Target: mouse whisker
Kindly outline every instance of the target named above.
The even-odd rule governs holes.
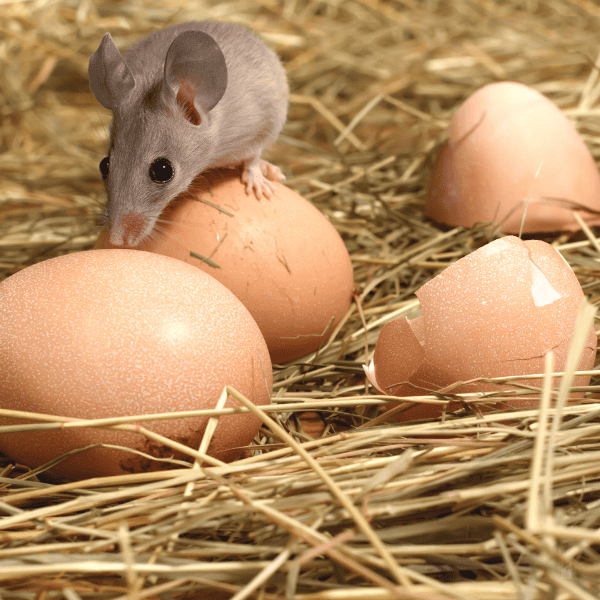
[[[89,200],[91,204],[100,209],[101,209],[104,214],[106,207],[106,202],[101,201],[101,200],[96,197],[89,195],[87,195],[87,199]]]
[[[173,242],[181,247],[181,243],[177,236],[167,231],[160,226],[160,224],[155,224],[154,228],[147,234],[147,238],[154,242],[160,241],[162,239]]]
[[[190,221],[189,220],[183,221],[178,221],[166,219],[157,219],[155,223],[162,225],[171,225],[179,227],[181,229],[186,228],[190,228],[192,229],[196,227],[200,227],[202,224],[202,222]]]

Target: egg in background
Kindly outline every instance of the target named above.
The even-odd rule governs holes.
[[[433,168],[426,198],[426,215],[435,221],[450,225],[470,227],[478,222],[499,223],[501,232],[519,234],[527,202],[523,233],[581,229],[572,213],[579,205],[581,217],[589,224],[600,224],[600,175],[594,160],[580,135],[566,116],[557,106],[536,90],[516,82],[497,82],[482,87],[466,100],[451,119],[448,129],[448,140],[440,150]]]
[[[182,261],[156,254],[125,249],[78,252],[47,260],[24,269],[0,283],[0,407],[6,409],[85,419],[213,409],[228,384],[260,406],[269,403],[272,386],[272,371],[267,346],[254,319],[234,295],[216,280]],[[0,437],[0,450],[17,462],[35,468],[71,450],[99,443],[129,447],[157,458],[191,459],[137,433],[91,428],[71,428],[38,432],[3,433]],[[94,448],[70,457],[53,467],[50,472],[60,478],[77,479],[175,467],[126,451],[107,448]],[[258,418],[250,414],[221,416],[207,453],[226,462],[239,457],[241,448],[251,442],[261,425]],[[207,417],[144,422],[140,425],[197,450],[207,423]],[[225,406],[238,407],[240,403],[229,397]],[[0,418],[0,425],[14,425],[13,419]]]
[[[422,316],[412,320],[401,318],[387,323],[380,333],[371,362],[365,368],[369,380],[380,393],[397,396],[427,395],[455,383],[474,379],[543,373],[545,356],[551,349],[554,354],[554,372],[563,371],[578,311],[584,295],[576,276],[566,261],[551,245],[539,240],[523,241],[512,235],[492,242],[454,263],[415,292],[421,304]],[[439,405],[420,403],[398,415],[401,420],[437,417],[443,411]],[[578,370],[593,369],[596,353],[596,333],[592,325]],[[485,392],[514,388],[489,383],[477,382],[453,387],[452,393]],[[503,401],[502,405],[514,407],[536,407],[539,398],[516,398]],[[588,385],[590,377],[575,376],[574,385]],[[541,387],[541,380],[528,380],[527,385]],[[461,405],[452,403],[449,410]]]
[[[298,194],[281,183],[275,184],[275,193],[271,198],[259,201],[252,195],[247,195],[238,170],[218,170],[200,176],[188,191],[166,208],[152,234],[135,248],[177,258],[209,274],[231,290],[247,308],[257,322],[269,348],[272,362],[281,363],[293,360],[317,350],[329,337],[350,306],[354,286],[352,264],[342,239],[334,227],[320,211]],[[96,248],[110,248],[107,231],[102,230]]]

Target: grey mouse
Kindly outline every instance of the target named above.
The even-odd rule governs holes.
[[[211,168],[242,166],[242,178],[248,194],[253,192],[258,199],[271,197],[274,191],[273,183],[285,179],[279,168],[261,159],[262,150],[277,138],[286,120],[289,92],[285,71],[276,54],[249,29],[230,23],[211,21],[183,23],[155,32],[135,44],[122,56],[109,33],[105,34],[99,47],[89,60],[90,88],[99,102],[113,112],[108,156],[101,161],[100,168],[107,192],[106,214],[111,245],[134,247],[152,231],[161,212],[179,194],[187,189],[197,175]]]

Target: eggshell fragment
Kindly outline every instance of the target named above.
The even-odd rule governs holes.
[[[427,395],[454,382],[449,374],[442,368],[437,367],[427,359],[423,345],[424,324],[422,317],[410,320],[403,316],[386,324],[380,332],[372,360],[365,370],[368,378],[374,387],[382,394],[398,396],[414,396]],[[420,403],[402,411],[397,417],[398,420],[409,420],[426,418],[440,414],[443,410],[438,406],[424,403]],[[448,405],[447,411],[459,407],[455,402]]]
[[[350,258],[341,237],[321,212],[295,192],[281,184],[275,184],[276,192],[270,200],[259,201],[246,193],[237,171],[218,171],[203,175],[184,196],[167,207],[151,237],[142,241],[136,248],[174,257],[192,265],[214,277],[234,293],[248,309],[258,324],[266,340],[273,362],[286,362],[315,351],[328,339],[335,326],[345,314],[351,302],[353,289],[353,273]],[[107,233],[103,230],[96,247],[110,248]]]
[[[79,252],[44,261],[19,272],[0,283],[0,407],[7,409],[86,419],[196,410],[214,408],[225,386],[230,385],[258,405],[269,403],[272,384],[272,371],[266,344],[257,326],[245,307],[221,284],[198,269],[169,257],[126,249]],[[158,458],[186,456],[136,433],[85,428],[34,432],[5,433],[0,436],[0,450],[17,461],[34,468],[74,449],[98,443],[126,446]],[[170,463],[162,463],[125,451],[96,447],[64,460],[50,470],[57,476],[72,479],[175,467]],[[224,461],[240,455],[239,447],[249,444],[261,425],[255,416],[247,414],[221,416],[208,453]],[[196,418],[143,422],[139,424],[197,450],[208,418]],[[13,419],[1,418],[1,425],[14,425]],[[238,402],[229,397],[226,406],[239,406]]]
[[[510,236],[495,241],[459,260],[415,292],[421,303],[422,317],[410,321],[405,318],[392,321],[383,327],[376,345],[373,359],[366,370],[371,383],[382,393],[399,396],[425,395],[454,383],[475,379],[540,373],[544,372],[544,357],[551,349],[555,355],[554,371],[563,370],[583,292],[573,271],[562,257],[552,246],[539,240],[523,241],[516,237]],[[591,327],[578,371],[593,368],[596,352],[595,328]],[[417,418],[440,415],[441,411],[437,406],[421,404],[404,413],[403,418]],[[478,382],[456,386],[452,392],[501,391],[502,386]],[[514,407],[535,405],[537,399],[520,398],[504,402]],[[573,385],[588,385],[590,376],[577,376]],[[528,384],[539,387],[541,380],[531,380]]]
[[[581,217],[589,224],[600,223],[600,175],[594,160],[578,132],[562,111],[542,94],[522,84],[511,82],[499,82],[484,86],[467,99],[453,117],[448,128],[448,142],[442,147],[433,169],[426,201],[426,214],[436,222],[469,227],[478,222],[500,223],[502,232],[519,233],[526,204],[529,200],[523,232],[544,232],[562,230],[576,230],[581,228],[571,213],[578,205],[582,207]],[[585,212],[586,207],[597,213]]]

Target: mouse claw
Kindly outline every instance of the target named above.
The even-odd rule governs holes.
[[[248,177],[244,179],[246,195],[254,194],[258,200],[265,198],[270,199],[275,190],[271,182],[261,177],[260,181],[256,178]]]
[[[266,161],[260,160],[260,165],[262,173],[271,181],[277,182],[287,179],[280,169],[280,168]]]
[[[285,178],[279,168],[265,161],[258,159],[243,162],[243,169],[241,177],[243,183],[245,183],[245,189],[248,196],[253,192],[258,201],[264,197],[270,199],[275,192],[275,187],[273,182],[278,182]]]

